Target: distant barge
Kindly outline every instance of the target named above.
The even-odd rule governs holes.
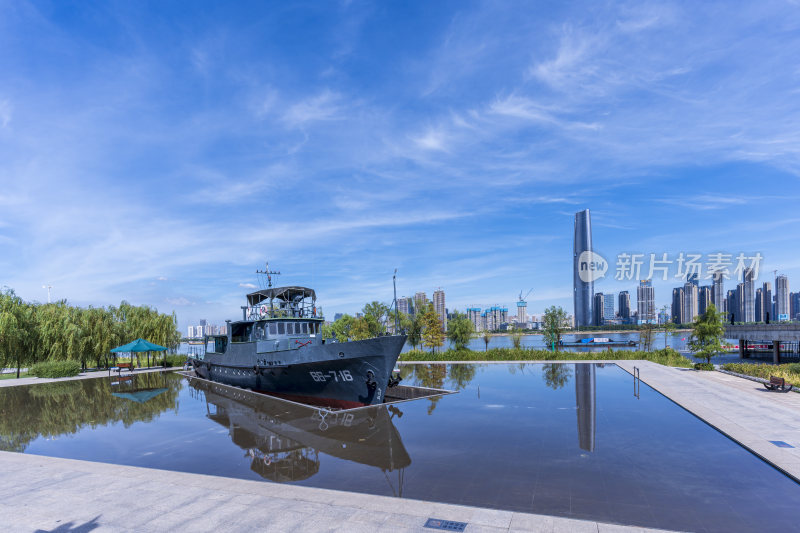
[[[585,338],[575,342],[567,342],[561,341],[558,346],[565,347],[592,347],[596,346],[611,347],[633,347],[638,345],[634,340],[614,340],[607,338]]]

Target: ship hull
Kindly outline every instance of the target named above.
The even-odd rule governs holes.
[[[341,343],[310,344],[296,349],[265,353],[257,353],[255,343],[246,343],[227,354],[206,354],[201,358],[191,359],[197,376],[210,380],[302,402],[339,408],[350,408],[383,403],[391,374],[405,341],[405,336],[385,336],[366,340]]]

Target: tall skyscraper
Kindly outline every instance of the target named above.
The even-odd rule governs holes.
[[[699,274],[695,272],[694,273],[688,274],[687,275],[687,282],[693,284],[697,287],[699,287]]]
[[[760,287],[756,289],[755,296],[755,322],[759,323],[765,321],[765,305],[763,289]]]
[[[684,291],[682,287],[678,287],[673,289],[672,295],[671,316],[672,321],[676,324],[684,324],[683,312],[684,302]]]
[[[639,323],[655,323],[656,319],[656,315],[654,291],[651,280],[647,279],[648,280],[640,280],[639,286],[637,288],[637,311]]]
[[[755,298],[754,294],[755,290],[755,276],[753,268],[746,268],[743,272],[744,294],[743,310],[744,314],[744,322],[755,322]]]
[[[799,319],[798,315],[800,315],[800,292],[790,293],[790,320],[797,320]]]
[[[682,312],[684,323],[688,323],[693,322],[698,315],[698,286],[691,282],[685,282],[683,289],[684,294],[683,305],[683,310]]]
[[[618,296],[618,310],[620,318],[625,321],[630,319],[630,296],[628,291],[621,291]]]
[[[773,301],[772,284],[769,282],[764,282],[762,286],[763,304],[763,308],[762,321],[766,322],[769,318],[770,322],[776,319],[773,308]]]
[[[603,315],[604,323],[607,323],[615,318],[615,314],[614,305],[615,295],[612,293],[604,293],[603,311]]]
[[[788,320],[790,311],[789,306],[789,284],[787,276],[783,275],[776,276],[775,287],[775,306],[776,320]]]
[[[737,284],[736,293],[736,322],[745,322],[746,320],[745,309],[746,305],[745,296],[746,286],[744,282]]]
[[[434,308],[439,318],[442,325],[443,331],[447,331],[447,316],[445,300],[445,292],[440,288],[433,292],[433,298]]]
[[[698,289],[698,314],[703,315],[710,304],[712,304],[712,286],[700,286]]]
[[[523,300],[518,300],[516,306],[517,304],[517,323],[522,324],[527,323],[527,311],[526,313],[527,306],[527,302]]]
[[[604,295],[601,291],[600,293],[594,293],[593,303],[593,307],[594,313],[593,312],[594,324],[592,325],[598,326],[602,326],[604,323],[604,316],[603,312],[604,306]]]
[[[713,276],[713,280],[712,301],[720,312],[727,312],[727,301],[724,289],[724,277],[722,272],[716,271]]]
[[[593,314],[592,310],[593,300],[593,280],[583,281],[580,276],[581,268],[580,259],[583,252],[592,252],[591,218],[589,208],[575,214],[574,229],[574,256],[573,260],[574,296],[574,314],[576,327],[593,325]]]
[[[729,321],[733,320],[735,322],[741,321],[741,319],[738,311],[737,292],[736,290],[728,290],[726,298],[727,303],[726,304],[727,314],[728,312],[727,320]]]

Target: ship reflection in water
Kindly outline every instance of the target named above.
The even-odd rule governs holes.
[[[208,418],[227,428],[232,441],[251,458],[251,469],[263,478],[282,483],[306,480],[318,473],[320,466],[319,453],[381,469],[386,474],[397,471],[398,475],[398,489],[390,482],[394,495],[402,496],[403,471],[412,462],[391,419],[402,416],[402,412],[390,404],[338,412],[287,402],[268,396],[196,379],[189,378],[189,385],[205,397]]]

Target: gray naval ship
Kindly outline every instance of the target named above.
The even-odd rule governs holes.
[[[322,338],[321,329],[324,319],[318,315],[315,290],[298,286],[272,287],[270,277],[270,287],[247,294],[247,305],[242,307],[242,321],[227,321],[227,334],[205,337],[205,353],[192,356],[190,360],[197,376],[205,379],[269,394],[300,402],[337,408],[351,408],[383,403],[387,387],[397,386],[400,377],[391,375],[406,339],[406,335],[386,335],[359,341],[341,342]]]

